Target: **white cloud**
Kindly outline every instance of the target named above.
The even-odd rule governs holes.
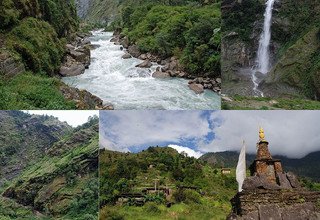
[[[247,150],[251,153],[255,153],[258,140],[258,130],[261,125],[265,130],[266,139],[269,141],[269,147],[272,155],[279,154],[297,158],[302,157],[309,153],[320,150],[320,111],[212,111],[209,122],[203,115],[203,112],[199,111],[115,111],[113,112],[103,112],[100,116],[101,123],[100,138],[100,146],[117,151],[127,151],[133,147],[137,149],[148,146],[161,145],[169,143],[186,146],[185,141],[192,141],[195,151],[204,152],[214,152],[230,150],[240,151],[242,144],[242,140],[246,140]],[[213,131],[215,139],[207,144],[206,136]],[[210,128],[210,124],[213,124],[213,128]]]
[[[43,115],[47,115],[57,117],[60,121],[64,121],[68,123],[70,125],[74,127],[84,124],[86,122],[87,122],[89,116],[98,115],[99,113],[98,111],[90,110],[29,110],[27,111],[23,111],[30,114]]]
[[[256,144],[258,141],[258,132],[259,126],[263,127],[265,131],[266,139],[269,143],[269,148],[272,155],[279,154],[297,158],[302,157],[311,152],[318,151],[320,150],[320,128],[319,124],[320,120],[320,111],[221,111],[219,112],[212,113],[211,120],[217,120],[222,122],[220,124],[212,129],[217,138],[209,144],[202,144],[199,149],[203,151],[213,151],[240,150],[242,144],[242,140],[246,141],[247,148],[249,152],[254,153],[256,152]]]
[[[176,145],[169,145],[167,146],[176,150],[180,153],[185,152],[189,157],[193,157],[198,158],[202,156],[204,154],[199,151],[196,151],[187,147],[180,146]]]
[[[210,131],[209,122],[201,116],[202,112],[200,111],[115,111],[113,112],[103,112],[100,116],[101,129],[100,133],[101,139],[100,145],[110,149],[121,151],[127,151],[128,147],[133,146],[137,146],[149,144],[154,145],[164,142],[178,143],[183,140],[190,139],[201,139]]]

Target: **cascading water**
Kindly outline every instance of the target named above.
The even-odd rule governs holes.
[[[113,34],[110,32],[94,31],[91,39],[91,43],[101,46],[91,52],[92,60],[90,67],[84,74],[73,77],[66,77],[62,80],[69,85],[80,89],[84,89],[99,97],[105,102],[109,102],[113,104],[116,109],[173,109],[177,110],[182,109],[220,109],[221,101],[220,96],[212,91],[207,90],[202,94],[198,95],[188,88],[188,81],[180,78],[156,79],[151,76],[159,65],[155,64],[150,69],[145,69],[134,67],[143,61],[135,58],[127,59],[121,58],[124,53],[120,48],[120,46],[110,42]]]
[[[263,30],[260,37],[258,50],[257,53],[257,57],[255,66],[253,69],[252,80],[254,84],[254,92],[260,94],[262,97],[263,95],[262,91],[258,90],[258,78],[256,77],[256,73],[258,72],[263,74],[267,74],[270,70],[270,55],[269,50],[271,38],[272,13],[275,0],[268,0],[266,3],[266,9],[264,15],[264,23]]]

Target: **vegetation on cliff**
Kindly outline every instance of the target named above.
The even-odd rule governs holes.
[[[152,147],[137,154],[114,152],[106,150],[101,150],[99,158],[100,168],[100,219],[168,219],[172,218],[195,219],[225,219],[231,207],[229,202],[237,188],[233,169],[231,175],[222,175],[219,168],[214,168],[199,160],[189,157],[184,154],[179,154],[175,149],[164,147]],[[130,194],[142,194],[142,203],[133,198],[124,203],[120,202],[119,197]],[[155,180],[158,188],[163,190],[156,192],[151,192],[155,186]],[[164,187],[169,190],[169,194],[163,191]],[[150,192],[144,193],[145,190],[152,188]]]
[[[56,1],[50,0],[19,0],[15,1],[11,0],[5,0],[0,2],[0,61],[1,65],[0,74],[1,78],[0,80],[1,84],[15,84],[11,81],[19,81],[23,84],[32,86],[32,84],[40,79],[35,75],[41,75],[41,82],[45,84],[47,77],[56,74],[60,67],[65,51],[64,45],[66,42],[65,38],[69,38],[73,32],[77,30],[78,24],[74,2],[61,0]],[[10,102],[5,106],[1,106],[1,109],[7,109],[14,105],[14,109],[18,109],[20,105],[28,107],[49,109],[53,106],[42,104],[41,106],[35,103],[44,101],[35,97],[34,103],[30,100],[25,101],[20,97],[19,106],[15,106],[15,102],[11,102],[11,98],[8,94],[5,98]],[[50,90],[55,90],[50,95],[54,94],[53,99],[64,99],[56,84],[52,83]],[[67,101],[57,103],[56,107],[63,108],[71,108]],[[24,69],[12,67],[12,63],[16,63],[16,67],[23,63]],[[26,77],[16,76],[25,74],[25,70],[33,73]],[[15,90],[11,87],[7,85],[8,92],[14,94]],[[48,95],[45,89],[42,91],[37,91],[45,96]],[[50,98],[44,102],[46,103],[50,102]]]
[[[55,118],[47,116],[35,116],[17,111],[4,111],[0,113],[2,127],[1,131],[6,132],[2,137],[0,146],[5,149],[0,152],[2,152],[2,163],[0,189],[0,219],[35,219],[96,219],[98,211],[98,118],[92,118],[85,124],[76,128],[72,128],[65,123],[60,122]]]
[[[279,98],[288,100],[292,99],[292,103],[302,103],[300,109],[308,108],[303,105],[304,99],[315,100],[319,100],[320,95],[319,82],[320,69],[319,68],[320,28],[319,24],[320,18],[319,10],[320,6],[319,1],[315,0],[308,0],[303,2],[298,0],[275,1],[271,28],[272,32],[270,50],[272,63],[273,67],[266,77],[262,77],[262,82],[258,88],[264,92],[265,96]],[[227,0],[222,1],[222,14],[223,50],[225,55],[222,61],[224,67],[223,74],[223,82],[225,86],[225,93],[231,95],[240,94],[243,96],[247,96],[241,87],[249,85],[241,75],[236,73],[242,68],[250,68],[255,61],[257,48],[263,22],[263,15],[265,7],[264,1],[256,0],[241,1]],[[232,54],[237,52],[242,54]],[[316,108],[316,104],[311,107]],[[307,102],[306,105],[310,106]]]

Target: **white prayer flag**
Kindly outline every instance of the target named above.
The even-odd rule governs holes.
[[[238,183],[238,191],[241,192],[242,190],[242,186],[244,181],[246,177],[246,156],[245,143],[243,140],[243,145],[241,150],[239,156],[238,162],[236,170],[236,179]]]

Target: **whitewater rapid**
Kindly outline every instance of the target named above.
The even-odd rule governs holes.
[[[152,77],[152,74],[156,69],[158,65],[154,63],[152,67],[148,69],[134,67],[143,61],[135,58],[127,59],[120,58],[125,52],[121,50],[121,46],[110,42],[112,38],[112,32],[95,31],[90,39],[92,44],[101,46],[91,52],[91,65],[82,75],[71,77],[66,77],[62,79],[66,84],[80,89],[84,89],[101,98],[106,103],[110,103],[114,105],[115,109],[158,109],[177,110],[200,109],[204,110],[217,109],[221,109],[221,100],[220,96],[212,91],[207,90],[202,94],[198,95],[188,88],[188,81],[184,79],[179,78],[157,79]]]

